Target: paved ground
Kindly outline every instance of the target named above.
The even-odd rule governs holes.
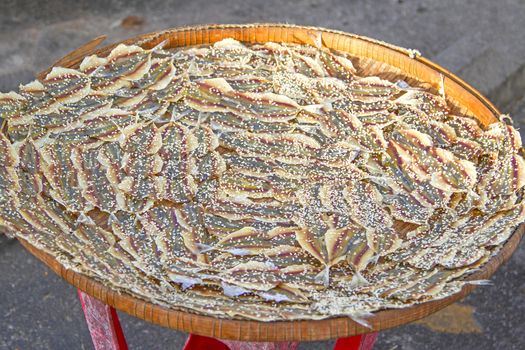
[[[207,0],[175,1],[151,0],[147,2],[118,0],[34,1],[3,0],[0,4],[0,91],[8,91],[33,79],[34,75],[68,52],[98,35],[107,34],[109,42],[139,34],[170,27],[203,23],[279,22],[322,26],[362,34],[406,47],[419,49],[424,55],[451,70],[482,91],[504,112],[511,113],[518,126],[525,125],[525,20],[525,0],[435,1],[320,1],[310,0],[285,2],[273,0],[255,2],[243,0],[224,1],[208,4]],[[74,289],[49,271],[18,244],[0,236],[0,349],[93,349]],[[381,333],[377,346],[379,350],[460,349],[525,349],[525,248],[523,243],[513,257],[493,278],[494,285],[480,288],[464,300],[421,322]],[[131,349],[181,349],[185,334],[168,330],[122,315],[123,326]],[[330,342],[302,344],[301,349],[329,349]]]

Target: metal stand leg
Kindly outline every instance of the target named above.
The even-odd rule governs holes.
[[[296,350],[300,342],[277,342],[273,343],[269,342],[249,342],[222,340],[190,334],[183,349],[184,350],[198,350],[202,349],[225,350]],[[368,334],[338,339],[334,348],[334,350],[372,350],[374,344],[378,336],[377,332]]]
[[[115,309],[88,295],[79,290],[78,293],[93,343],[96,350],[126,350],[128,349],[122,329]]]
[[[299,343],[297,342],[277,342],[273,343],[269,342],[248,342],[224,340],[220,340],[208,337],[190,334],[183,349],[184,350],[191,350],[210,349],[217,350],[295,350]]]
[[[125,338],[115,309],[84,293],[78,289],[78,293],[94,346],[96,350],[128,350]],[[182,350],[198,350],[202,349],[217,350],[296,350],[300,342],[246,342],[238,341],[220,340],[208,337],[190,334]],[[370,333],[362,335],[338,339],[333,350],[372,350],[374,344],[379,333]]]
[[[335,345],[334,350],[372,350],[378,336],[378,333],[370,333],[346,338],[342,338],[338,339]]]
[[[189,334],[189,335],[183,348],[183,350],[198,350],[203,349],[212,350],[229,350],[228,346],[222,342],[216,339],[208,337],[193,334]]]

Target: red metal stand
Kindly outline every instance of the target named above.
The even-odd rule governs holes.
[[[78,289],[78,293],[89,329],[94,346],[96,350],[126,350],[128,349],[124,335],[115,309],[84,293]],[[208,337],[190,334],[182,350],[199,350],[203,349],[212,350],[296,350],[299,344],[298,342],[244,342],[238,341],[220,340]],[[374,344],[377,338],[378,333],[367,334],[338,339],[333,350],[372,350]]]
[[[182,350],[198,350],[202,349],[225,350],[295,350],[299,343],[295,342],[248,342],[224,340],[220,340],[208,337],[190,334]]]
[[[190,334],[183,349],[184,350],[198,350],[202,349],[225,350],[296,350],[299,344],[298,342],[277,342],[273,343],[263,342],[247,342],[220,340],[212,338]],[[361,335],[345,338],[338,339],[333,350],[372,350],[378,335],[378,333],[368,333],[370,334]]]
[[[343,338],[338,339],[335,345],[334,350],[372,350],[378,336],[378,332],[374,333],[370,333],[351,337]]]
[[[96,350],[128,350],[127,344],[115,309],[88,295],[79,290],[78,293],[80,299],[86,320],[94,346]]]

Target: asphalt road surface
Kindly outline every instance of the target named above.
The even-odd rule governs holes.
[[[147,32],[191,24],[224,23],[274,22],[321,26],[360,34],[421,51],[423,55],[442,65],[476,87],[505,113],[510,113],[518,127],[525,123],[525,0],[480,1],[314,1],[256,1],[236,0],[215,2],[198,0],[188,1],[121,1],[117,0],[35,1],[5,1],[0,2],[0,91],[6,92],[34,79],[36,73],[46,68],[63,55],[95,37],[106,33],[108,43]],[[480,287],[465,299],[424,320],[381,333],[375,349],[383,350],[458,349],[525,349],[525,248],[522,243],[508,263],[492,277],[493,285]],[[0,349],[93,349],[75,289],[63,281],[28,253],[15,241],[0,235]],[[122,314],[121,319],[130,349],[181,349],[187,334],[162,328]],[[301,343],[300,349],[330,349],[334,342]]]

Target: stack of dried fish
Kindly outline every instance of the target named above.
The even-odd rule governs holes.
[[[450,295],[462,289],[464,276],[484,264],[525,218],[521,190],[525,182],[520,133],[500,121],[485,127],[469,116],[452,115],[443,96],[406,84],[358,74],[350,56],[321,47],[272,43],[245,45],[228,38],[212,45],[168,50],[158,47],[148,51],[136,46],[118,45],[107,57],[87,56],[78,69],[55,68],[42,80],[21,86],[19,91],[0,95],[0,116],[3,120],[0,142],[0,229],[54,255],[64,266],[93,277],[108,286],[163,305],[210,315],[264,320],[289,319],[316,319],[345,314],[357,319],[381,308],[398,308]]]

